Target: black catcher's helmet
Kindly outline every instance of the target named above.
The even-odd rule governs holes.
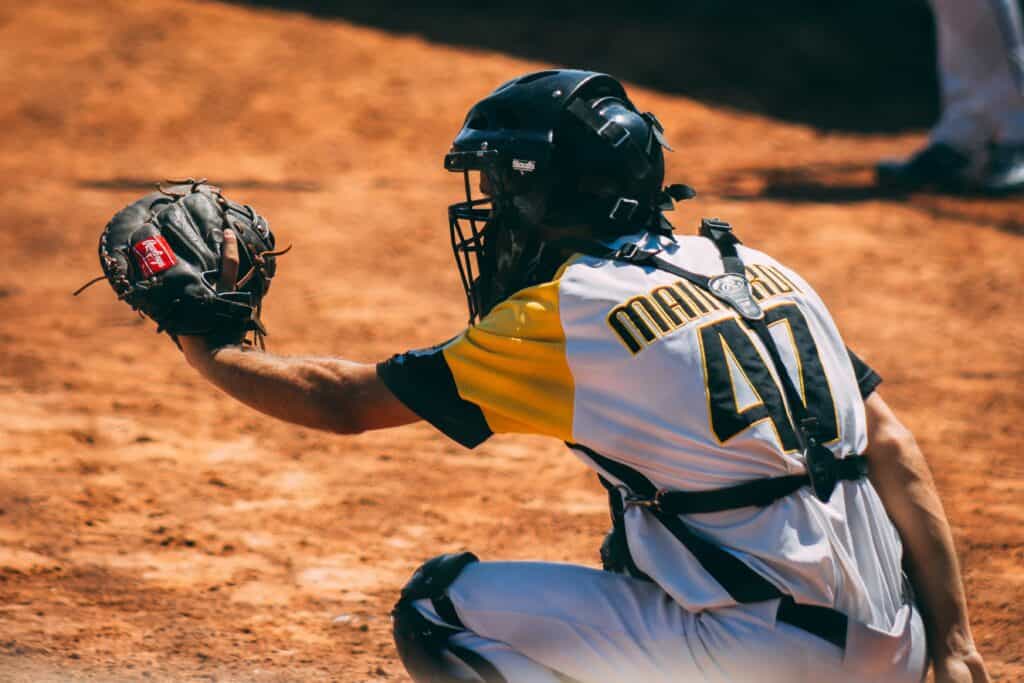
[[[669,235],[672,228],[660,212],[671,209],[673,200],[694,195],[691,189],[677,185],[663,189],[664,171],[663,147],[669,149],[655,115],[638,111],[619,82],[606,74],[577,70],[551,70],[532,73],[505,83],[471,109],[445,160],[446,170],[464,173],[466,200],[449,206],[452,246],[467,295],[471,323],[517,290],[550,278],[564,257],[557,245],[560,237],[579,236],[582,227],[587,235],[603,239],[646,229]],[[483,197],[474,199],[469,174],[480,171]]]

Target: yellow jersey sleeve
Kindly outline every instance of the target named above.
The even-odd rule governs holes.
[[[566,343],[559,310],[559,281],[555,280],[524,289],[498,305],[482,320],[444,346],[442,353],[460,397],[479,408],[490,430],[495,433],[512,432],[550,435],[563,440],[572,441],[574,385],[566,354]]]

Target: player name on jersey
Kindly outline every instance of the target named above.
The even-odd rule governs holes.
[[[636,354],[661,337],[713,312],[729,310],[729,306],[695,284],[682,280],[678,280],[672,284],[660,286],[643,295],[634,297],[612,309],[607,316],[607,322],[620,340],[632,354]],[[776,267],[768,265],[748,264],[745,269],[755,299],[759,301],[801,290]]]

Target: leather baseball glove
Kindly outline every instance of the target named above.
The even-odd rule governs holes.
[[[204,336],[214,345],[249,342],[249,332],[261,347],[267,333],[260,319],[262,303],[276,270],[276,257],[288,251],[274,251],[275,239],[265,219],[249,207],[224,198],[219,188],[197,179],[159,183],[157,192],[146,195],[115,214],[100,236],[99,253],[101,268],[119,298],[158,323],[157,332],[166,332],[177,342],[178,335]],[[240,277],[232,288],[218,288],[225,230],[232,230],[237,237]]]

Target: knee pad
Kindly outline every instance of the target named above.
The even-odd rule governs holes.
[[[474,680],[463,675],[466,671],[451,659],[453,654],[448,647],[449,637],[465,629],[445,591],[457,578],[464,567],[479,560],[471,552],[437,556],[423,564],[402,589],[401,596],[392,613],[394,639],[400,659],[415,682],[439,682]],[[430,599],[435,611],[445,624],[437,624],[423,616],[414,606],[413,601]]]
[[[451,554],[442,554],[427,561],[417,569],[402,590],[400,600],[414,600],[433,597],[443,593],[456,579],[464,567],[471,563],[479,561],[477,557],[471,551]]]

